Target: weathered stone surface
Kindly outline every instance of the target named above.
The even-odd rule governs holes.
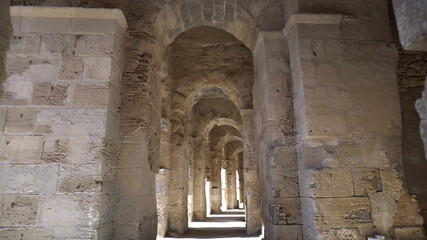
[[[38,105],[42,106],[45,105],[56,106],[60,106],[64,105],[68,95],[68,85],[59,85],[48,83],[35,83],[33,86],[33,93],[32,104],[34,105]]]
[[[59,184],[58,188],[59,192],[67,193],[82,192],[96,192],[100,190],[100,187],[102,183],[102,181],[103,180],[95,178],[90,177],[86,178],[68,178],[60,181]]]
[[[345,169],[340,169],[310,169],[299,171],[300,184],[300,188],[301,196],[308,197],[349,197],[354,195],[353,182],[352,176],[350,171]]]
[[[0,165],[0,190],[2,193],[29,194],[51,194],[56,192],[57,179],[58,175],[58,165],[45,165],[16,165]]]
[[[81,56],[108,56],[113,54],[114,46],[114,35],[109,34],[105,34],[99,35],[94,34],[92,35],[82,35],[77,38],[76,43],[77,54]]]
[[[71,56],[75,54],[76,52],[76,36],[73,34],[62,34],[48,33],[44,33],[46,34],[42,34],[42,36],[40,54],[44,55],[55,54],[66,56]]]
[[[6,122],[4,128],[5,133],[12,134],[32,134],[34,130],[36,121],[37,119],[37,115],[39,111],[38,109],[20,108],[8,108],[6,118]]]
[[[71,57],[62,57],[61,60],[61,64],[59,70],[58,76],[58,80],[70,80],[81,79],[83,72],[84,68],[83,63],[83,59],[80,57],[73,56]]]
[[[382,184],[380,175],[380,171],[377,169],[353,169],[352,172],[353,182],[354,188],[354,192],[356,196],[366,196],[370,193],[382,192]]]
[[[29,225],[36,226],[37,222],[41,200],[41,196],[0,196],[0,203],[1,208],[0,215],[0,226],[24,226]],[[5,233],[0,233],[0,236],[4,234]]]
[[[108,106],[109,102],[109,85],[91,84],[76,84],[74,87],[74,91],[72,99],[72,106],[93,107],[103,107]]]
[[[316,199],[317,212],[317,216],[323,215],[323,218],[317,219],[316,220],[325,225],[322,226],[329,228],[335,228],[358,227],[368,227],[372,224],[371,215],[371,208],[369,198],[365,197],[355,197],[351,198],[322,198]],[[329,213],[326,215],[323,213]]]
[[[53,235],[53,231],[43,228],[3,228],[1,229],[0,230],[0,238],[6,240],[14,240],[18,239],[27,240],[31,240],[35,239],[42,240],[48,240],[52,239]]]
[[[12,164],[19,163],[39,163],[41,157],[43,146],[43,138],[38,136],[0,136],[0,162],[7,162]],[[21,151],[24,145],[25,147],[25,151]]]
[[[9,51],[9,53],[18,54],[38,54],[39,52],[41,37],[37,34],[35,35],[14,36],[12,39],[11,44]]]

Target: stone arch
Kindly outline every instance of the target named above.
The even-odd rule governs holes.
[[[241,111],[242,107],[242,105],[237,97],[236,98],[238,91],[231,86],[223,86],[216,84],[208,84],[206,85],[202,85],[198,86],[188,95],[184,101],[184,107],[186,114],[190,114],[193,107],[201,98],[206,95],[208,91],[216,91],[215,95],[221,96],[227,99],[228,99],[235,104],[236,108]]]
[[[174,1],[169,4],[165,4],[163,8],[159,12],[153,24],[153,35],[158,41],[160,45],[166,46],[172,43],[177,36],[186,31],[192,28],[200,26],[209,26],[216,27],[232,34],[248,48],[253,49],[255,45],[255,32],[256,22],[252,15],[246,10],[236,1],[225,1],[221,4],[213,1],[185,0],[180,2]]]
[[[242,134],[242,130],[240,124],[238,124],[235,120],[227,118],[217,118],[219,119],[215,119],[208,123],[203,130],[202,133],[205,136],[209,136],[210,133],[212,129],[216,126],[228,126],[232,127],[236,129]]]

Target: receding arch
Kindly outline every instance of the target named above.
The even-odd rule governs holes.
[[[252,50],[255,45],[256,22],[251,14],[239,4],[235,2],[223,1],[223,5],[217,5],[212,1],[184,0],[178,3],[174,1],[170,4],[165,4],[158,14],[153,24],[153,34],[161,45],[166,46],[172,43],[177,36],[186,31],[192,28],[200,26],[210,26],[218,28],[228,32],[238,39],[247,47]]]

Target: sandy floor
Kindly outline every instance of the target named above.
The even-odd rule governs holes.
[[[222,214],[217,214],[208,216],[207,220],[200,222],[191,222],[189,225],[189,230],[183,235],[179,237],[175,238],[157,238],[167,240],[177,239],[183,240],[188,239],[204,239],[233,240],[237,239],[252,240],[259,240],[263,238],[259,237],[247,237],[245,232],[244,211],[227,211]]]

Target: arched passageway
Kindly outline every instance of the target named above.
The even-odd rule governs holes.
[[[187,231],[189,225],[202,221],[215,225],[212,221],[216,219],[227,220],[227,215],[233,214],[229,220],[236,220],[244,227],[237,232],[246,235],[248,231],[253,235],[259,235],[261,228],[260,224],[253,229],[253,224],[246,225],[248,215],[260,217],[257,180],[252,184],[245,184],[245,176],[243,148],[244,144],[243,111],[252,107],[253,65],[251,51],[232,35],[216,27],[202,26],[193,28],[179,35],[168,48],[165,55],[167,74],[161,79],[162,99],[162,118],[166,126],[161,133],[160,161],[162,169],[157,178],[157,205],[159,217],[158,235],[163,236],[179,236],[185,234],[193,234],[194,229]],[[258,200],[248,202],[245,192]],[[227,212],[234,209],[241,209],[237,212]],[[237,233],[231,230],[232,235]]]

